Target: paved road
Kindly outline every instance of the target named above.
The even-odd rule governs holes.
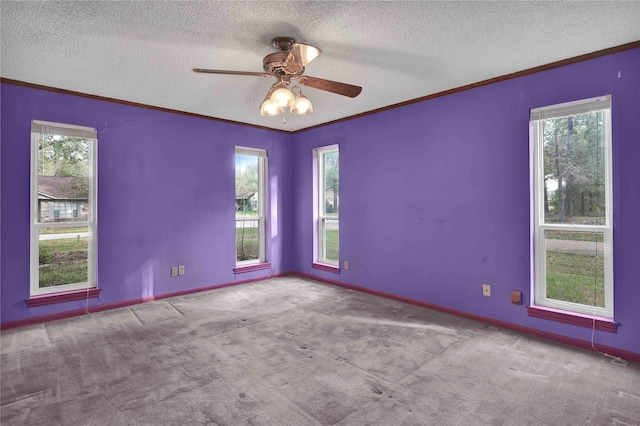
[[[76,238],[79,236],[82,238],[89,236],[87,232],[82,232],[78,233],[71,233],[49,234],[43,234],[39,235],[39,240],[50,240],[59,239],[72,238]]]
[[[547,239],[546,242],[547,250],[552,251],[566,253],[596,256],[596,248],[598,256],[602,256],[604,252],[604,243],[602,242],[594,243],[596,242],[567,240],[553,239]]]

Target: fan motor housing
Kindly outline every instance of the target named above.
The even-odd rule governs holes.
[[[287,72],[284,67],[284,64],[288,54],[287,52],[278,52],[267,55],[263,60],[263,69],[268,73],[275,76],[280,76],[284,75],[297,76],[301,75],[304,71],[304,67],[301,71],[294,74]]]

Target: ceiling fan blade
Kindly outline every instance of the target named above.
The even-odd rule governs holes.
[[[294,43],[284,63],[284,67],[291,73],[299,73],[303,71],[306,65],[321,54],[321,50],[313,46],[300,43]]]
[[[272,75],[262,72],[254,72],[236,71],[218,70],[206,69],[194,68],[193,71],[199,73],[221,74],[232,75],[260,76],[263,77],[272,77]]]
[[[306,76],[298,77],[299,84],[306,86],[334,93],[349,97],[354,98],[360,94],[362,90],[362,87],[333,81],[324,79]]]

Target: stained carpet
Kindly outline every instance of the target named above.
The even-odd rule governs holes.
[[[448,314],[295,277],[287,277],[209,291],[1,332],[1,425],[334,425],[640,425],[640,365],[632,363],[621,368],[598,354],[545,341]]]

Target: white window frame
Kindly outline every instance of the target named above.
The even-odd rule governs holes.
[[[96,264],[97,254],[97,131],[93,128],[34,120],[32,124],[31,135],[31,171],[30,234],[30,295],[34,296],[94,288],[97,286]],[[65,136],[83,138],[89,140],[89,196],[88,203],[89,213],[86,220],[74,220],[62,222],[53,222],[39,221],[38,185],[38,146],[40,134],[55,134]],[[39,233],[41,228],[73,228],[86,226],[88,231],[88,277],[86,282],[64,284],[55,286],[40,288],[39,283]]]
[[[613,228],[612,224],[613,212],[611,104],[611,96],[599,97],[544,107],[531,110],[530,117],[533,144],[534,224],[533,242],[534,250],[534,274],[531,303],[532,306],[542,306],[575,313],[613,319],[614,311],[613,291],[614,287],[613,270]],[[605,144],[604,148],[605,182],[605,220],[603,225],[581,225],[548,223],[544,223],[544,186],[542,125],[545,119],[560,118],[573,115],[578,115],[599,110],[604,113],[604,124],[603,129]],[[602,232],[604,236],[604,307],[586,305],[553,299],[546,297],[546,249],[545,234],[546,230],[582,232]]]
[[[235,155],[258,157],[258,198],[257,209],[258,211],[256,216],[244,216],[239,218],[236,214],[234,225],[237,230],[237,223],[247,221],[258,221],[259,232],[258,233],[259,238],[258,243],[258,259],[253,259],[236,261],[237,267],[266,262],[266,218],[265,213],[267,205],[267,199],[268,193],[266,184],[268,173],[268,155],[267,150],[254,148],[235,146]],[[237,254],[237,247],[234,243],[234,247]],[[235,187],[234,189],[234,198],[235,196]]]
[[[326,241],[325,236],[326,220],[339,221],[339,214],[336,216],[327,216],[325,210],[325,201],[324,197],[326,192],[324,170],[324,159],[326,154],[337,152],[339,153],[339,145],[335,144],[329,146],[313,149],[316,181],[314,187],[316,193],[314,198],[315,224],[315,232],[314,232],[316,243],[314,253],[314,258],[316,263],[324,264],[339,267],[340,260],[326,259]]]

